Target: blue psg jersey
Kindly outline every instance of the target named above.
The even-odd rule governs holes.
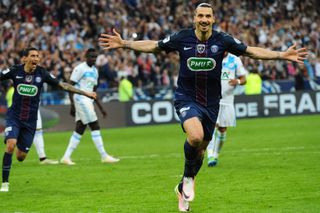
[[[40,99],[40,93],[42,89],[44,81],[45,82],[51,85],[58,85],[59,81],[53,76],[46,71],[43,67],[37,66],[33,73],[26,73],[24,70],[24,64],[16,65],[6,70],[3,70],[0,74],[0,80],[11,79],[14,85],[14,92],[13,96],[12,105],[8,111],[7,116],[13,116],[21,121],[28,122],[37,122],[37,113],[39,105]]]
[[[174,51],[178,51],[180,58],[180,67],[178,81],[178,87],[175,92],[175,100],[194,101],[204,106],[212,106],[218,104],[221,98],[221,75],[223,55],[226,51],[238,56],[245,53],[247,46],[242,43],[228,34],[221,32],[213,31],[211,37],[206,41],[199,41],[196,36],[194,29],[184,29],[158,42],[159,48],[167,52]]]

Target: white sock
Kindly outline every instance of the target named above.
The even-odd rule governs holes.
[[[207,157],[209,158],[213,157],[215,142],[216,134],[217,130],[216,128],[213,134],[212,138],[207,147]]]
[[[225,142],[226,138],[226,132],[222,133],[219,131],[217,131],[217,132],[214,149],[213,156],[214,158],[218,158],[220,151],[224,142]]]
[[[91,131],[91,136],[94,143],[97,149],[100,154],[102,159],[104,159],[108,155],[105,150],[104,147],[103,141],[101,135],[100,130],[93,130],[95,131]]]
[[[73,132],[73,133],[69,141],[68,147],[67,148],[63,157],[63,159],[70,159],[71,155],[73,152],[77,147],[80,142],[82,135],[78,134],[77,132]]]
[[[36,130],[33,142],[35,146],[36,151],[40,159],[41,158],[45,158],[46,156],[44,149],[44,142],[43,135],[43,131],[41,128],[40,130]]]

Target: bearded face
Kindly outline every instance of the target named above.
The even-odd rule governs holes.
[[[195,12],[194,19],[195,26],[196,30],[202,32],[200,33],[205,33],[211,31],[212,31],[212,26],[215,22],[215,20],[212,9],[208,7],[198,7]]]

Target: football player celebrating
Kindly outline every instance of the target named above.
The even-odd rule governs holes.
[[[221,73],[223,56],[226,51],[238,56],[243,55],[256,59],[273,60],[277,59],[294,61],[302,64],[307,54],[305,48],[296,49],[296,45],[293,45],[284,52],[274,51],[258,47],[252,47],[244,44],[226,33],[213,30],[213,24],[215,23],[214,10],[210,4],[206,3],[201,3],[196,8],[194,14],[194,19],[195,28],[191,29],[185,29],[173,34],[162,40],[158,41],[149,40],[135,41],[123,40],[118,32],[114,31],[114,35],[104,34],[99,38],[100,44],[105,50],[120,48],[125,48],[141,52],[155,53],[162,50],[167,52],[174,51],[178,51],[180,58],[180,68],[178,78],[178,86],[175,92],[174,105],[181,122],[183,129],[187,135],[184,145],[185,162],[184,171],[182,179],[175,189],[178,197],[178,206],[180,211],[189,211],[189,202],[194,200],[195,195],[194,184],[194,180],[202,165],[204,153],[209,142],[211,140],[218,114],[221,95]]]
[[[12,156],[16,146],[17,147],[16,154],[17,160],[21,162],[25,159],[32,144],[36,129],[38,110],[40,99],[40,92],[45,82],[51,85],[58,86],[64,90],[84,95],[90,98],[96,99],[96,92],[88,92],[77,89],[70,84],[59,81],[52,75],[47,72],[46,69],[38,65],[40,61],[40,57],[38,49],[31,47],[25,50],[26,56],[24,64],[14,66],[0,73],[0,80],[11,79],[14,85],[14,93],[11,107],[8,110],[6,117],[5,140],[6,147],[3,158],[2,171],[2,182],[0,190],[2,192],[9,192],[9,177],[12,161]]]

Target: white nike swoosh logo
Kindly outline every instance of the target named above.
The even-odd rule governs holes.
[[[182,49],[187,50],[189,50],[193,48],[191,47],[185,47]]]
[[[18,79],[24,78],[21,76],[16,76],[17,80]]]
[[[5,74],[11,71],[9,70],[11,69],[5,69],[7,70],[3,70],[2,73]]]

